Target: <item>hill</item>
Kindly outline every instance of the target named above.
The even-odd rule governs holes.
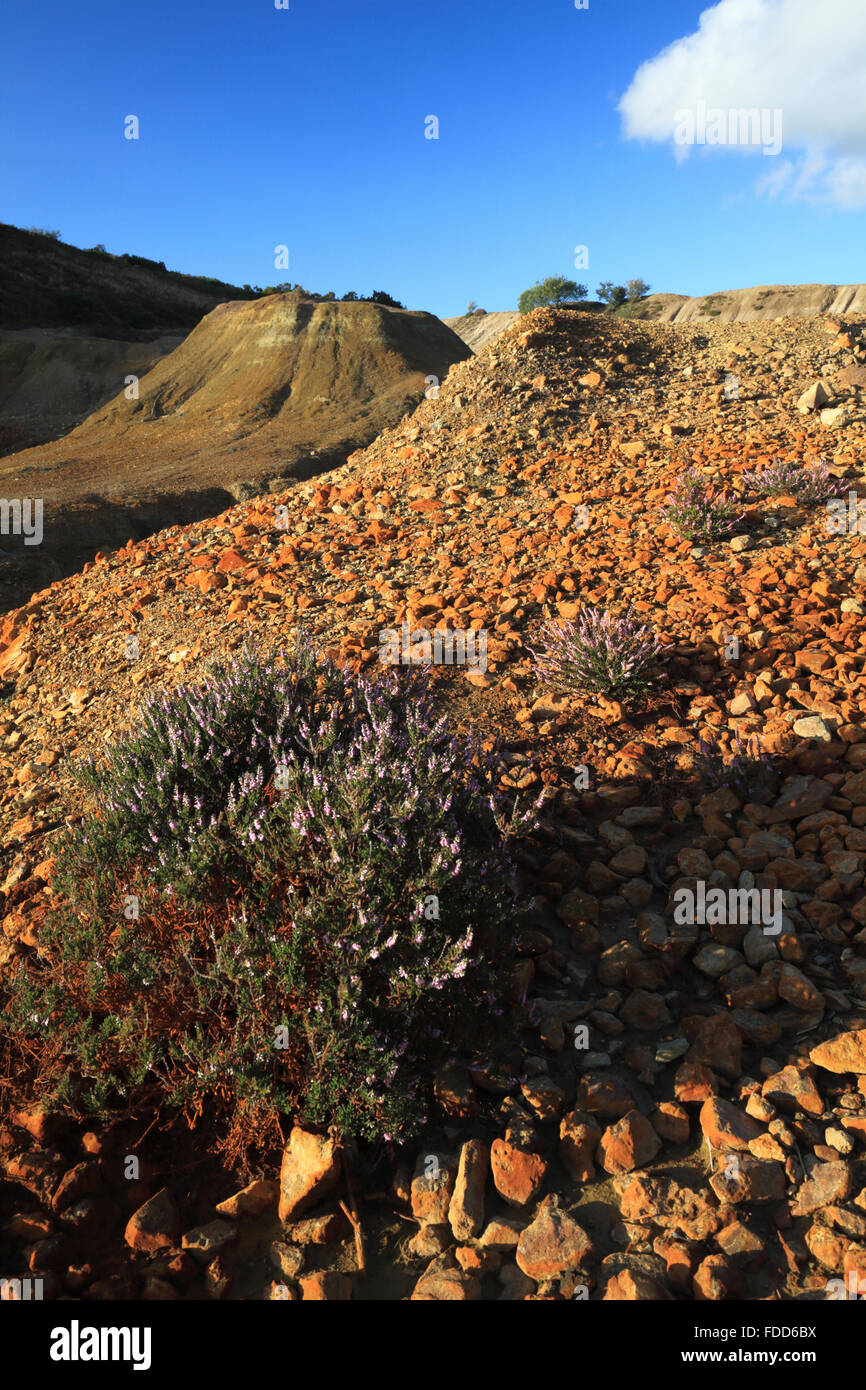
[[[721,323],[763,321],[795,316],[862,314],[866,309],[866,285],[839,286],[814,284],[757,286],[746,289],[715,292],[707,296],[691,297],[672,294],[651,294],[637,306],[629,306],[622,311],[630,317],[664,323],[675,323],[717,321]]]
[[[291,293],[218,306],[169,354],[140,379],[138,399],[127,400],[123,392],[63,439],[0,459],[0,489],[6,497],[43,497],[46,533],[38,562],[55,562],[67,574],[95,553],[169,524],[216,513],[235,497],[247,496],[333,466],[398,419],[424,396],[428,376],[442,381],[453,364],[471,355],[463,342],[431,314],[394,309],[371,303],[316,302]],[[10,535],[3,546],[27,563],[34,552]]]
[[[47,235],[0,223],[0,329],[74,329],[88,336],[131,340],[157,334],[189,332],[204,314],[221,302],[249,297],[250,291],[209,277],[197,277],[167,270],[162,263],[133,255],[115,255],[100,248],[84,250]]]

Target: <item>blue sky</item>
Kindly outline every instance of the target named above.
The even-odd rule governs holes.
[[[687,0],[593,0],[581,11],[569,0],[294,0],[278,11],[271,0],[148,0],[127,7],[112,0],[8,0],[0,26],[2,221],[60,229],[64,242],[147,255],[179,270],[261,285],[292,279],[316,291],[386,290],[408,305],[444,316],[462,312],[470,298],[489,310],[514,307],[521,289],[549,274],[567,274],[590,285],[642,276],[656,289],[692,294],[769,282],[864,282],[865,133],[858,119],[841,122],[844,67],[863,78],[863,0],[725,0],[713,7]],[[783,107],[792,140],[777,159],[739,150],[705,148],[680,159],[670,137],[668,108],[704,98]],[[695,33],[707,9],[697,47],[663,55],[666,47]],[[140,140],[123,139],[124,117],[140,119]],[[274,269],[274,246],[289,246],[289,270]],[[439,118],[439,140],[425,139],[425,117]],[[844,42],[831,19],[840,4],[847,19]],[[573,268],[578,244],[589,250],[589,269]],[[820,49],[820,28],[830,27],[835,47]]]

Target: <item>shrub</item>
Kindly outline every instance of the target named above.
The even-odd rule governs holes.
[[[641,278],[636,278],[628,281],[626,287],[626,297],[629,302],[637,302],[648,295],[650,292],[651,286]]]
[[[405,309],[405,305],[385,292],[379,291],[373,291],[369,297],[370,302],[398,309]]]
[[[742,523],[743,515],[738,499],[717,491],[709,485],[693,470],[689,470],[678,481],[672,493],[668,495],[662,517],[682,539],[705,543],[727,538]]]
[[[720,745],[713,735],[699,740],[695,763],[697,774],[713,789],[728,788],[745,803],[766,804],[774,797],[779,779],[771,757],[762,751],[760,741],[756,736],[749,740],[735,738],[731,744],[732,757],[727,761]]]
[[[742,475],[745,483],[765,496],[790,495],[806,506],[821,504],[838,495],[842,489],[838,481],[832,477],[826,464],[822,462],[803,468],[799,467],[788,460],[777,460],[764,468]]]
[[[598,299],[606,304],[611,308],[616,308],[625,303],[627,298],[627,291],[625,287],[615,285],[611,282],[602,282],[596,291]]]
[[[559,305],[568,302],[574,302],[586,299],[588,290],[586,286],[560,276],[552,276],[541,282],[536,281],[533,286],[521,293],[518,303],[519,314],[524,314],[538,307]]]
[[[502,997],[517,908],[507,838],[517,831],[491,781],[492,759],[473,737],[459,738],[434,717],[428,679],[415,671],[357,679],[302,653],[264,662],[247,653],[230,666],[217,667],[203,684],[156,696],[141,708],[137,729],[111,749],[104,764],[90,761],[79,770],[96,806],[60,847],[53,886],[59,902],[42,932],[38,957],[16,971],[2,1033],[40,1077],[56,1082],[52,1098],[82,1113],[145,1098],[229,1123],[228,1145],[238,1145],[238,1128],[260,1132],[282,1111],[362,1137],[404,1139],[421,1126],[430,1070],[487,1034],[504,1037]]]
[[[55,240],[59,240],[61,236],[61,231],[31,226],[25,230],[31,233]]]
[[[599,609],[582,608],[576,621],[563,624],[549,623],[540,632],[540,651],[530,650],[537,677],[569,691],[584,691],[605,694],[638,694],[649,686],[651,673],[662,648],[648,625],[641,626],[633,619],[631,610],[620,620]]]

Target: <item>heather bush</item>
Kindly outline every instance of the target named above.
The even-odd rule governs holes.
[[[693,470],[689,470],[678,480],[672,493],[668,495],[662,516],[680,538],[699,543],[709,543],[729,537],[742,521],[743,513],[737,499],[717,490]]]
[[[143,1098],[248,1123],[284,1114],[367,1138],[406,1138],[422,1125],[430,1073],[462,1049],[506,1037],[503,997],[518,909],[508,839],[532,819],[533,811],[509,819],[492,775],[494,755],[471,736],[459,737],[434,714],[429,678],[418,672],[389,672],[364,680],[312,659],[299,641],[295,655],[263,661],[248,653],[195,686],[183,686],[146,702],[133,733],[79,770],[94,807],[60,847],[53,886],[58,904],[40,939],[40,955],[17,969],[2,1032],[58,1082],[54,1097],[81,1112]]]
[[[735,738],[731,745],[732,755],[726,759],[723,749],[713,735],[699,740],[695,763],[698,776],[713,790],[728,788],[745,803],[765,804],[773,798],[779,781],[771,756],[762,751],[760,740],[756,737],[746,740]]]
[[[631,608],[621,620],[599,609],[582,608],[575,622],[549,623],[539,633],[539,650],[530,649],[536,677],[568,691],[583,691],[604,694],[637,694],[648,688],[652,671],[662,648],[648,625],[641,625],[633,618]]]
[[[777,460],[763,468],[743,475],[744,482],[765,496],[790,495],[806,506],[821,504],[840,494],[840,484],[829,472],[827,465],[821,461],[811,466],[799,467],[788,460]]]

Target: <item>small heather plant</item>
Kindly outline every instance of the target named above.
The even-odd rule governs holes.
[[[666,507],[662,509],[662,517],[681,538],[699,543],[709,543],[728,538],[742,522],[743,513],[737,498],[718,491],[693,470],[688,470],[677,482],[673,490],[666,499]]]
[[[822,461],[806,467],[799,467],[789,460],[776,460],[771,464],[742,476],[744,481],[757,492],[767,496],[790,495],[806,506],[821,504],[840,494],[840,484],[829,472],[827,465]]]
[[[539,633],[539,650],[530,649],[535,673],[538,678],[569,691],[583,691],[608,695],[641,693],[649,686],[651,672],[662,648],[649,625],[638,625],[630,609],[624,618],[618,619],[600,609],[582,608],[575,621],[563,624],[549,623]]]
[[[760,741],[756,736],[746,741],[738,737],[731,744],[732,756],[726,760],[723,749],[711,733],[707,738],[700,738],[695,759],[695,767],[699,777],[713,789],[728,788],[745,803],[765,804],[772,799],[779,781],[771,757],[762,751]]]
[[[421,1126],[432,1069],[483,1038],[503,1036],[510,948],[519,917],[508,841],[535,813],[508,817],[494,775],[495,751],[485,753],[476,737],[458,737],[434,713],[429,679],[417,671],[356,678],[308,655],[300,642],[291,658],[261,660],[247,653],[196,687],[183,686],[147,702],[134,733],[80,771],[97,805],[60,847],[53,885],[57,907],[41,934],[39,955],[17,968],[0,1035],[28,1075],[60,1080],[53,1095],[81,1112],[146,1098],[226,1120],[235,1153],[246,1150],[236,1125],[260,1132],[282,1113],[368,1139],[407,1139]]]

